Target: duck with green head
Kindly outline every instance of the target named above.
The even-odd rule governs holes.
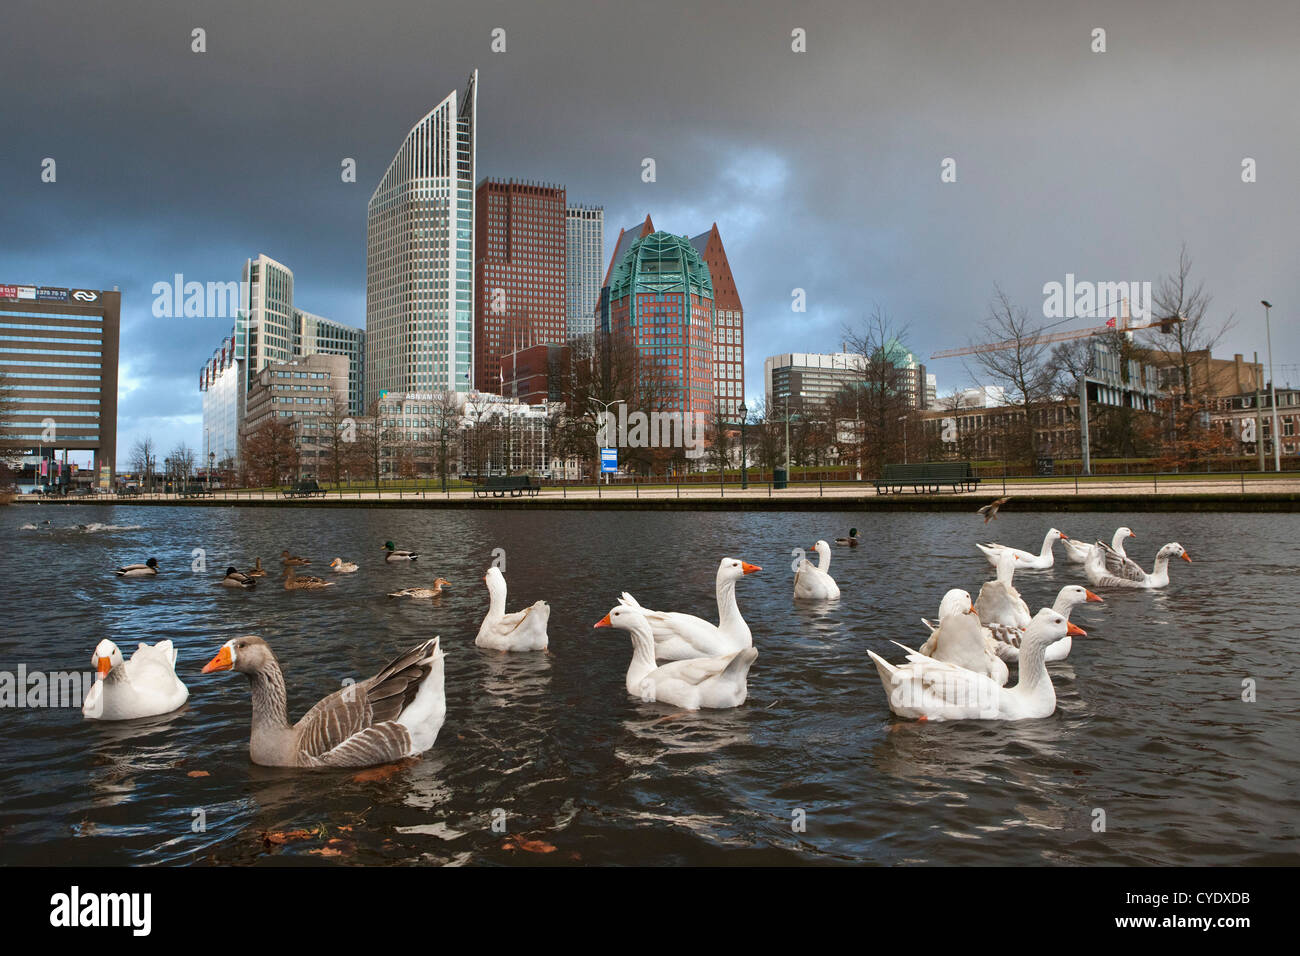
[[[848,537],[835,538],[836,544],[854,547],[859,545],[858,529],[851,527]]]
[[[416,560],[418,557],[418,552],[397,549],[392,541],[387,541],[384,545],[385,560],[390,563],[395,562]]]

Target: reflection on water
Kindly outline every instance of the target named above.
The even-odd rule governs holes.
[[[548,513],[22,506],[0,509],[0,532],[12,555],[0,577],[6,619],[0,634],[0,670],[84,671],[97,640],[109,636],[129,654],[140,641],[174,640],[191,697],[182,712],[124,725],[83,720],[78,709],[4,709],[0,863],[342,862],[347,863],[867,862],[992,863],[1295,863],[1300,747],[1291,722],[1300,702],[1294,584],[1300,519],[1279,516],[1002,514],[998,539],[1031,546],[1051,523],[1080,538],[1107,538],[1118,523],[1138,531],[1144,566],[1162,541],[1181,540],[1198,563],[1172,568],[1173,585],[1159,593],[1112,592],[1074,613],[1089,633],[1053,671],[1059,711],[1046,721],[918,725],[893,719],[866,649],[900,660],[892,639],[915,646],[948,587],[976,590],[993,573],[973,546],[985,529],[968,515]],[[249,694],[242,676],[198,674],[225,639],[250,632],[265,637],[283,661],[294,719],[344,680],[365,678],[411,644],[440,633],[446,653],[448,716],[435,749],[413,764],[366,772],[265,769],[248,763]],[[627,589],[648,607],[714,615],[713,574],[723,554],[764,566],[736,587],[759,652],[742,709],[692,714],[630,698],[623,687],[631,642],[591,627]],[[547,654],[499,654],[472,644],[488,600],[481,578],[495,548],[505,549],[510,611],[544,598],[553,606]],[[844,595],[834,604],[794,604],[789,549],[859,526],[864,546],[834,549],[832,572]],[[307,555],[334,588],[284,592],[277,575],[281,550]],[[1081,581],[1078,565],[1016,575],[1030,605],[1049,604],[1062,584]],[[259,554],[270,572],[252,592],[211,587],[228,564],[247,569]],[[439,578],[454,584],[439,600],[392,600],[387,593]],[[164,572],[152,580],[116,580],[111,568],[156,556]],[[421,551],[419,562],[387,565],[379,552],[384,540]],[[362,566],[356,574],[334,575],[325,567],[334,555]],[[1255,680],[1257,700],[1241,700],[1245,679]],[[198,551],[209,571],[191,572]]]

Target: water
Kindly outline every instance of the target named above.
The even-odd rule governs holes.
[[[84,720],[77,708],[1,710],[0,863],[622,863],[1253,864],[1297,862],[1300,772],[1297,577],[1300,517],[1271,515],[1053,515],[1010,511],[993,526],[1000,541],[1035,549],[1049,523],[1092,540],[1125,523],[1139,534],[1129,549],[1146,567],[1160,543],[1180,540],[1196,563],[1176,562],[1166,591],[1108,594],[1073,615],[1090,632],[1052,672],[1060,704],[1052,718],[1018,723],[916,724],[893,719],[866,649],[900,660],[890,638],[917,645],[948,586],[976,589],[992,572],[972,546],[987,534],[975,515],[564,512],[16,506],[0,509],[0,537],[8,551],[0,576],[0,670],[89,670],[93,645],[109,636],[129,654],[140,640],[173,639],[191,698],[178,714],[116,726]],[[447,655],[448,717],[435,748],[417,763],[386,774],[256,768],[247,759],[249,696],[243,676],[198,674],[225,639],[250,632],[267,638],[285,665],[293,719],[346,678],[363,678],[417,640],[441,633]],[[626,588],[648,607],[714,615],[713,575],[724,553],[764,566],[737,587],[759,651],[744,708],[691,715],[629,698],[622,683],[631,648],[624,632],[591,628]],[[552,603],[550,654],[503,656],[472,646],[488,598],[481,577],[494,548],[505,548],[511,611],[542,597]],[[832,569],[845,595],[837,606],[809,611],[792,606],[790,548],[843,534],[856,524],[865,546],[834,549]],[[286,547],[339,583],[325,592],[283,592],[272,577],[251,593],[211,587],[229,562],[245,569],[258,554],[272,570]],[[1016,575],[1030,606],[1050,603],[1061,584],[1083,581],[1076,565]],[[440,577],[455,585],[439,603],[389,599],[385,592]],[[119,581],[108,570],[153,555],[168,572],[156,580]],[[386,539],[424,554],[414,565],[385,565],[378,551]],[[334,577],[325,567],[335,555],[362,564],[359,573]],[[207,550],[208,574],[189,572],[194,548]],[[1258,701],[1241,701],[1244,678],[1256,681]],[[1105,811],[1105,832],[1094,832],[1095,810]]]

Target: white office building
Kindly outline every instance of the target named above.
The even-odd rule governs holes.
[[[569,205],[566,210],[566,317],[567,339],[594,332],[594,317],[604,276],[604,220],[603,207],[597,206]]]

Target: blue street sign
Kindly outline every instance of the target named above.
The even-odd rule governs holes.
[[[618,471],[617,448],[601,448],[601,469],[602,473],[613,473]]]

